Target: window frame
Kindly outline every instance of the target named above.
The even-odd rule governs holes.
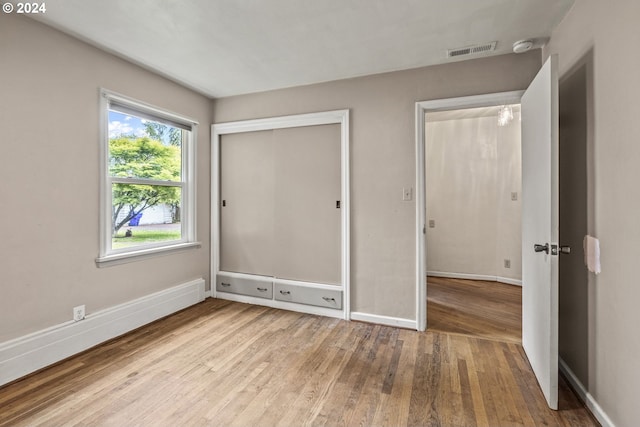
[[[187,249],[201,245],[196,239],[196,202],[195,159],[198,121],[105,89],[100,89],[100,212],[99,216],[100,236],[99,256],[95,259],[98,266],[125,263],[154,256],[158,254]],[[190,132],[183,139],[181,149],[181,181],[168,182],[142,178],[123,178],[109,176],[109,112],[112,104],[126,108],[129,113],[138,117],[155,120],[170,124],[176,124]],[[112,249],[112,212],[113,206],[112,195],[113,183],[172,186],[181,189],[181,239],[163,242],[158,242],[116,249]]]

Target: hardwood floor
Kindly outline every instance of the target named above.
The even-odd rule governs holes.
[[[455,426],[588,426],[597,425],[563,382],[560,391],[560,411],[549,410],[519,344],[430,331],[425,333],[357,322],[351,322],[219,300],[211,299],[130,333],[0,389],[0,426],[117,426],[270,425]]]
[[[521,287],[495,282],[445,278],[428,276],[427,281],[427,324],[429,330],[468,335],[503,341],[521,343],[522,296]]]

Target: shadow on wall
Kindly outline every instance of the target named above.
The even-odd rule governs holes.
[[[559,104],[560,118],[559,122],[560,198],[560,243],[572,247],[572,254],[560,256],[559,267],[559,349],[560,357],[570,368],[584,385],[589,388],[589,366],[588,359],[590,345],[589,334],[589,318],[590,304],[594,303],[589,298],[589,275],[583,261],[582,243],[584,236],[594,229],[594,219],[592,214],[595,210],[593,186],[589,184],[593,181],[593,51],[591,50],[577,62],[575,66],[561,77],[559,87]]]

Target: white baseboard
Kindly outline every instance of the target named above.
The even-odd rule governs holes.
[[[518,286],[522,286],[522,282],[521,280],[503,277],[497,276],[496,279],[497,282],[507,284]]]
[[[363,322],[380,324],[384,325],[409,329],[417,330],[417,324],[415,320],[400,318],[378,315],[371,314],[359,312],[351,312],[351,320],[361,321]]]
[[[592,395],[587,390],[571,369],[569,367],[560,357],[559,360],[559,366],[560,370],[589,410],[603,427],[615,427],[613,422],[600,406]]]
[[[492,281],[519,286],[523,286],[521,280],[489,275],[485,275],[462,273],[449,272],[435,271],[427,271],[427,276],[450,278],[459,279],[475,280]]]
[[[0,386],[10,382],[137,328],[204,300],[205,296],[205,281],[201,278],[156,293],[90,314],[80,321],[70,321],[18,338],[0,344]]]

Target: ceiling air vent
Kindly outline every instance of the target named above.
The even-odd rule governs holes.
[[[497,42],[494,42],[478,45],[469,46],[460,48],[452,49],[447,50],[447,57],[451,58],[482,53],[493,51],[495,50]]]

